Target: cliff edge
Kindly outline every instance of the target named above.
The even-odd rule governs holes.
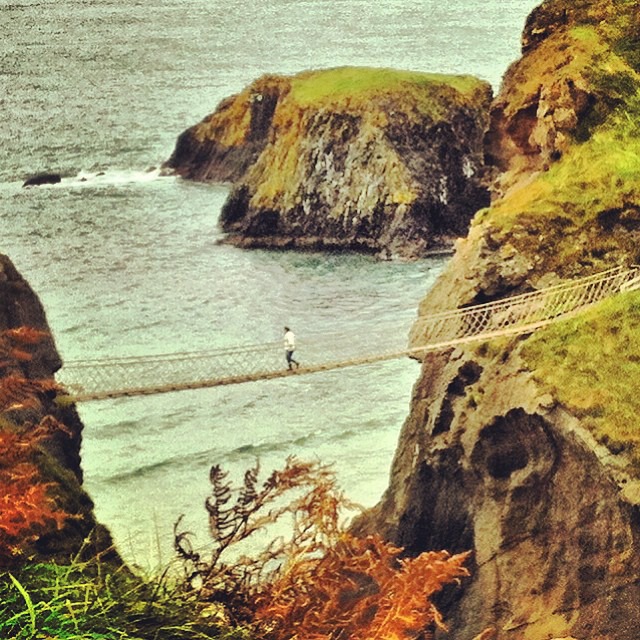
[[[54,376],[61,363],[42,305],[36,295],[6,255],[0,255],[0,453],[0,487],[3,492],[0,519],[0,566],[51,560],[67,561],[73,557],[90,557],[98,553],[111,560],[118,561],[109,533],[95,521],[92,501],[83,489],[80,455],[82,424],[74,406],[58,399]]]
[[[264,76],[240,93],[222,102],[214,113],[181,135],[166,166],[187,179],[232,182],[234,186],[220,217],[228,242],[249,247],[344,248],[369,252],[384,256],[418,257],[439,249],[450,248],[454,238],[465,234],[472,214],[489,203],[483,142],[492,94],[489,84],[468,76],[448,76],[392,70],[348,67],[303,73],[292,77]]]
[[[356,525],[360,532],[378,530],[414,554],[426,549],[473,550],[472,576],[460,592],[441,603],[453,638],[471,637],[492,626],[497,640],[538,640],[569,636],[582,640],[635,640],[640,612],[640,411],[635,382],[640,372],[639,293],[629,292],[602,302],[576,317],[519,338],[506,338],[425,356],[392,467],[390,485],[380,503]],[[434,312],[495,300],[637,261],[640,238],[640,90],[637,10],[633,3],[547,1],[542,3],[530,16],[524,29],[522,58],[508,70],[492,108],[487,142],[491,157],[502,170],[495,183],[492,204],[475,216],[468,236],[457,243],[455,256],[422,303],[410,339],[413,347],[425,340],[423,317]]]

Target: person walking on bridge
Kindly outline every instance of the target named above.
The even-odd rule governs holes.
[[[289,327],[285,326],[284,329],[285,332],[284,337],[284,345],[287,364],[290,371],[295,364],[296,370],[299,366],[299,362],[295,361],[293,356],[295,349],[295,336],[293,332]]]

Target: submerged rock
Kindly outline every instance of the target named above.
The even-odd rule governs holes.
[[[42,173],[30,177],[26,179],[22,186],[24,187],[45,185],[48,184],[57,184],[61,182],[62,178],[60,174],[50,173]]]
[[[492,93],[489,84],[467,76],[443,76],[378,69],[342,68],[309,72],[292,77],[263,76],[238,95],[225,100],[211,116],[182,134],[167,165],[187,179],[233,182],[233,189],[222,211],[221,223],[229,242],[252,247],[343,248],[371,252],[384,256],[421,257],[431,250],[450,247],[454,238],[465,234],[471,215],[489,202],[483,143]]]

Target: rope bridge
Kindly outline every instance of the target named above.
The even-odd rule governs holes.
[[[285,369],[284,348],[281,342],[218,349],[207,351],[73,361],[66,362],[59,374],[59,380],[76,402],[195,389],[339,369],[410,356],[418,357],[430,351],[436,351],[471,342],[530,332],[581,311],[606,298],[622,291],[640,288],[640,267],[620,267],[577,280],[502,300],[419,317],[413,331],[420,337],[420,346],[407,349],[406,336],[389,327],[379,327],[358,339],[350,334],[335,334],[299,342],[295,357],[302,359],[302,366],[292,371]]]

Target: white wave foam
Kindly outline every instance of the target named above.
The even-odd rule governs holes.
[[[113,186],[137,183],[150,182],[162,179],[169,180],[176,179],[172,176],[167,176],[162,174],[161,169],[156,168],[143,171],[137,170],[111,170],[96,172],[80,171],[77,176],[63,178],[61,183],[56,186],[95,186],[104,185]]]
[[[162,180],[175,180],[177,176],[164,174],[159,167],[146,170],[110,170],[93,172],[81,170],[76,176],[62,176],[61,181],[56,183],[45,183],[28,187],[39,190],[91,186],[115,186],[139,183],[147,183]],[[0,182],[0,191],[18,191],[24,187],[24,180]]]

